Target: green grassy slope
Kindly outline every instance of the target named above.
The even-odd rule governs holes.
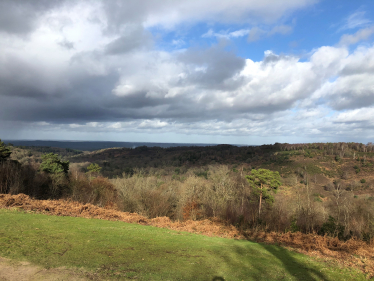
[[[0,256],[17,260],[25,260],[44,267],[57,267],[62,266],[83,268],[90,271],[98,273],[101,278],[120,279],[135,278],[139,280],[365,280],[365,275],[355,270],[343,269],[331,264],[324,263],[303,255],[289,251],[280,247],[254,243],[248,241],[209,237],[183,232],[179,232],[147,226],[93,219],[48,216],[39,214],[30,214],[16,211],[0,210]]]

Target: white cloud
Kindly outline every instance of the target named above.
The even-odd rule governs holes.
[[[245,36],[249,34],[249,30],[247,29],[239,29],[241,30],[234,31],[229,33],[230,36],[235,38],[237,37],[241,37]]]
[[[272,36],[276,34],[280,34],[285,35],[289,34],[293,31],[293,27],[292,26],[284,25],[278,25],[280,26],[275,26],[271,29],[270,30],[266,30],[256,27],[252,28],[249,32],[248,37],[248,42],[252,42],[257,41],[264,38]]]
[[[351,110],[344,112],[338,114],[334,120],[335,122],[348,123],[352,123],[369,122],[374,125],[374,108],[366,108],[362,109],[359,109]]]
[[[371,21],[365,17],[366,15],[366,11],[358,10],[348,16],[345,20],[343,26],[339,28],[339,31],[350,29],[360,28],[369,24],[371,24]]]
[[[355,44],[363,40],[367,40],[374,32],[374,26],[372,26],[370,27],[358,30],[356,33],[352,34],[344,34],[341,38],[339,44],[340,45],[350,45]]]
[[[82,125],[76,124],[69,124],[69,127],[72,128],[78,128],[82,127]]]
[[[191,0],[171,1],[154,0],[150,1],[144,1],[138,4],[142,6],[141,12],[145,21],[145,26],[155,26],[159,25],[170,28],[184,22],[192,22],[205,21],[231,23],[273,23],[287,13],[294,10],[304,8],[316,3],[316,0],[286,0],[282,1],[272,0],[262,0],[264,1],[248,0],[245,1],[241,0],[222,1],[208,0]]]
[[[115,122],[117,123],[113,123],[108,126],[109,129],[121,129],[122,128],[122,124],[119,122]]]
[[[173,45],[178,48],[179,48],[185,45],[186,43],[184,40],[180,39],[176,39],[172,40],[172,45]]]
[[[274,22],[288,11],[310,5],[315,1],[248,1],[220,2],[206,0],[202,1],[142,1],[131,1],[115,10],[110,10],[109,1],[96,4],[81,2],[40,16],[37,27],[26,38],[3,33],[0,39],[0,126],[8,122],[7,130],[19,127],[24,131],[30,123],[34,132],[41,131],[108,134],[112,132],[121,133],[151,133],[156,132],[195,135],[251,136],[270,137],[306,136],[320,140],[343,136],[349,138],[356,122],[356,128],[366,128],[368,137],[374,135],[372,126],[374,101],[374,92],[372,78],[374,71],[374,46],[360,46],[349,52],[348,45],[367,39],[373,32],[372,27],[365,28],[352,35],[342,35],[341,45],[318,47],[302,60],[296,56],[279,55],[267,50],[262,61],[241,58],[234,53],[226,50],[227,45],[223,43],[207,48],[200,47],[181,49],[177,51],[163,51],[148,42],[153,39],[143,27],[164,27],[175,28],[182,23],[197,22],[202,19],[220,22],[238,22],[244,26],[252,20],[262,28],[215,31],[213,28],[204,35],[231,39],[246,36],[252,41],[276,34],[289,34],[294,27]],[[347,28],[362,26],[366,23],[357,16],[351,18]],[[188,44],[180,39],[171,43],[178,48]],[[108,11],[101,10],[100,5],[108,5]]]
[[[248,35],[250,31],[249,29],[242,29],[230,32],[226,31],[214,32],[213,29],[209,29],[206,33],[202,35],[203,39],[204,37],[206,38],[213,37],[229,39],[234,38],[242,37]]]
[[[319,99],[323,98],[331,107],[337,110],[360,108],[374,105],[374,85],[371,80],[371,78],[374,72],[374,47],[359,47],[350,55],[342,53],[338,56],[329,73],[331,77],[336,75],[336,79],[332,81],[327,81],[320,86],[319,90],[314,93],[314,98]],[[319,60],[326,61],[326,57],[321,57]],[[331,49],[328,53],[330,53],[335,49]],[[330,54],[329,57],[334,56]]]
[[[165,127],[169,125],[167,122],[158,120],[143,120],[138,126],[139,129],[157,129]]]

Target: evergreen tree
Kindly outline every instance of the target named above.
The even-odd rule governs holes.
[[[261,215],[262,199],[267,203],[274,203],[274,198],[271,193],[277,191],[277,189],[281,184],[280,180],[280,176],[278,172],[274,172],[267,169],[257,169],[259,170],[252,169],[251,174],[246,176],[247,180],[251,186],[254,194],[259,197],[259,216]]]
[[[49,197],[56,198],[60,198],[64,192],[68,187],[68,178],[67,176],[69,168],[69,161],[62,161],[58,155],[53,153],[50,153],[42,155],[42,162],[40,166],[40,170],[48,174],[51,180],[51,184],[48,191],[46,190],[44,195]]]
[[[50,153],[42,155],[42,162],[40,166],[40,170],[50,174],[63,174],[61,173],[67,174],[69,169],[69,161],[62,161],[59,156],[59,155],[53,153]]]
[[[99,174],[102,168],[99,165],[95,163],[91,163],[87,168],[88,172],[87,171],[87,175],[88,173],[91,180],[91,177],[97,177]]]
[[[4,142],[1,141],[1,138],[0,141],[0,162],[3,161],[7,160],[10,156],[11,152],[10,149],[5,146]]]
[[[88,172],[86,173],[100,173],[101,169],[102,169],[99,165],[95,163],[91,163],[87,168]]]

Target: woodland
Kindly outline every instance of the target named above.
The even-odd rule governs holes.
[[[207,219],[216,220],[243,230],[285,233],[290,232],[313,233],[318,235],[335,237],[340,240],[357,239],[370,243],[374,235],[374,144],[344,143],[275,144],[258,146],[242,146],[222,145],[202,147],[175,147],[167,148],[142,146],[135,148],[112,148],[94,151],[85,151],[48,147],[18,147],[0,141],[0,193],[13,195],[23,193],[35,199],[63,199],[138,214],[149,219],[167,217],[172,221],[201,221]]]

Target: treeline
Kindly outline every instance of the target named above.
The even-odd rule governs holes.
[[[229,145],[223,145],[204,147],[178,147],[166,148],[141,146],[134,149],[129,148],[111,149],[107,149],[87,154],[78,155],[70,160],[75,163],[84,162],[93,162],[98,163],[102,168],[102,174],[107,177],[114,178],[123,174],[131,175],[135,168],[150,169],[148,168],[185,167],[189,168],[220,164],[227,165],[240,165],[244,163],[256,166],[265,162],[272,162],[280,164],[288,161],[288,156],[278,153],[291,151],[311,158],[316,155],[323,156],[334,156],[338,159],[364,157],[363,158],[374,158],[373,145],[369,143],[368,145],[353,143],[323,143],[301,144],[283,144],[277,143],[272,145],[252,146],[244,146],[240,147]]]
[[[273,145],[268,145],[271,147],[275,147],[281,150],[294,150],[313,149],[317,149],[323,151],[341,151],[352,150],[358,152],[374,152],[374,145],[371,141],[367,145],[361,143],[347,142],[349,143],[344,142],[341,142],[337,143],[308,143],[300,144],[276,143]]]
[[[348,158],[355,159],[359,157],[364,161],[374,158],[374,146],[370,143],[366,145],[357,143],[322,143],[300,144],[276,143],[272,145],[252,146],[243,146],[239,147],[230,145],[222,145],[203,147],[175,147],[167,148],[142,146],[135,148],[119,148],[105,149],[89,153],[80,153],[80,151],[47,147],[28,147],[26,151],[16,147],[12,148],[12,158],[22,163],[41,162],[41,155],[44,153],[57,153],[65,159],[69,159],[73,163],[98,163],[102,168],[101,172],[103,176],[110,178],[115,178],[125,173],[130,176],[136,168],[147,169],[151,168],[184,167],[190,168],[221,164],[226,165],[237,165],[248,164],[256,167],[265,162],[272,163],[279,165],[289,162],[289,157],[284,153],[291,152],[311,158],[315,156],[334,156],[338,160],[342,158]],[[81,172],[85,172],[84,167]]]

